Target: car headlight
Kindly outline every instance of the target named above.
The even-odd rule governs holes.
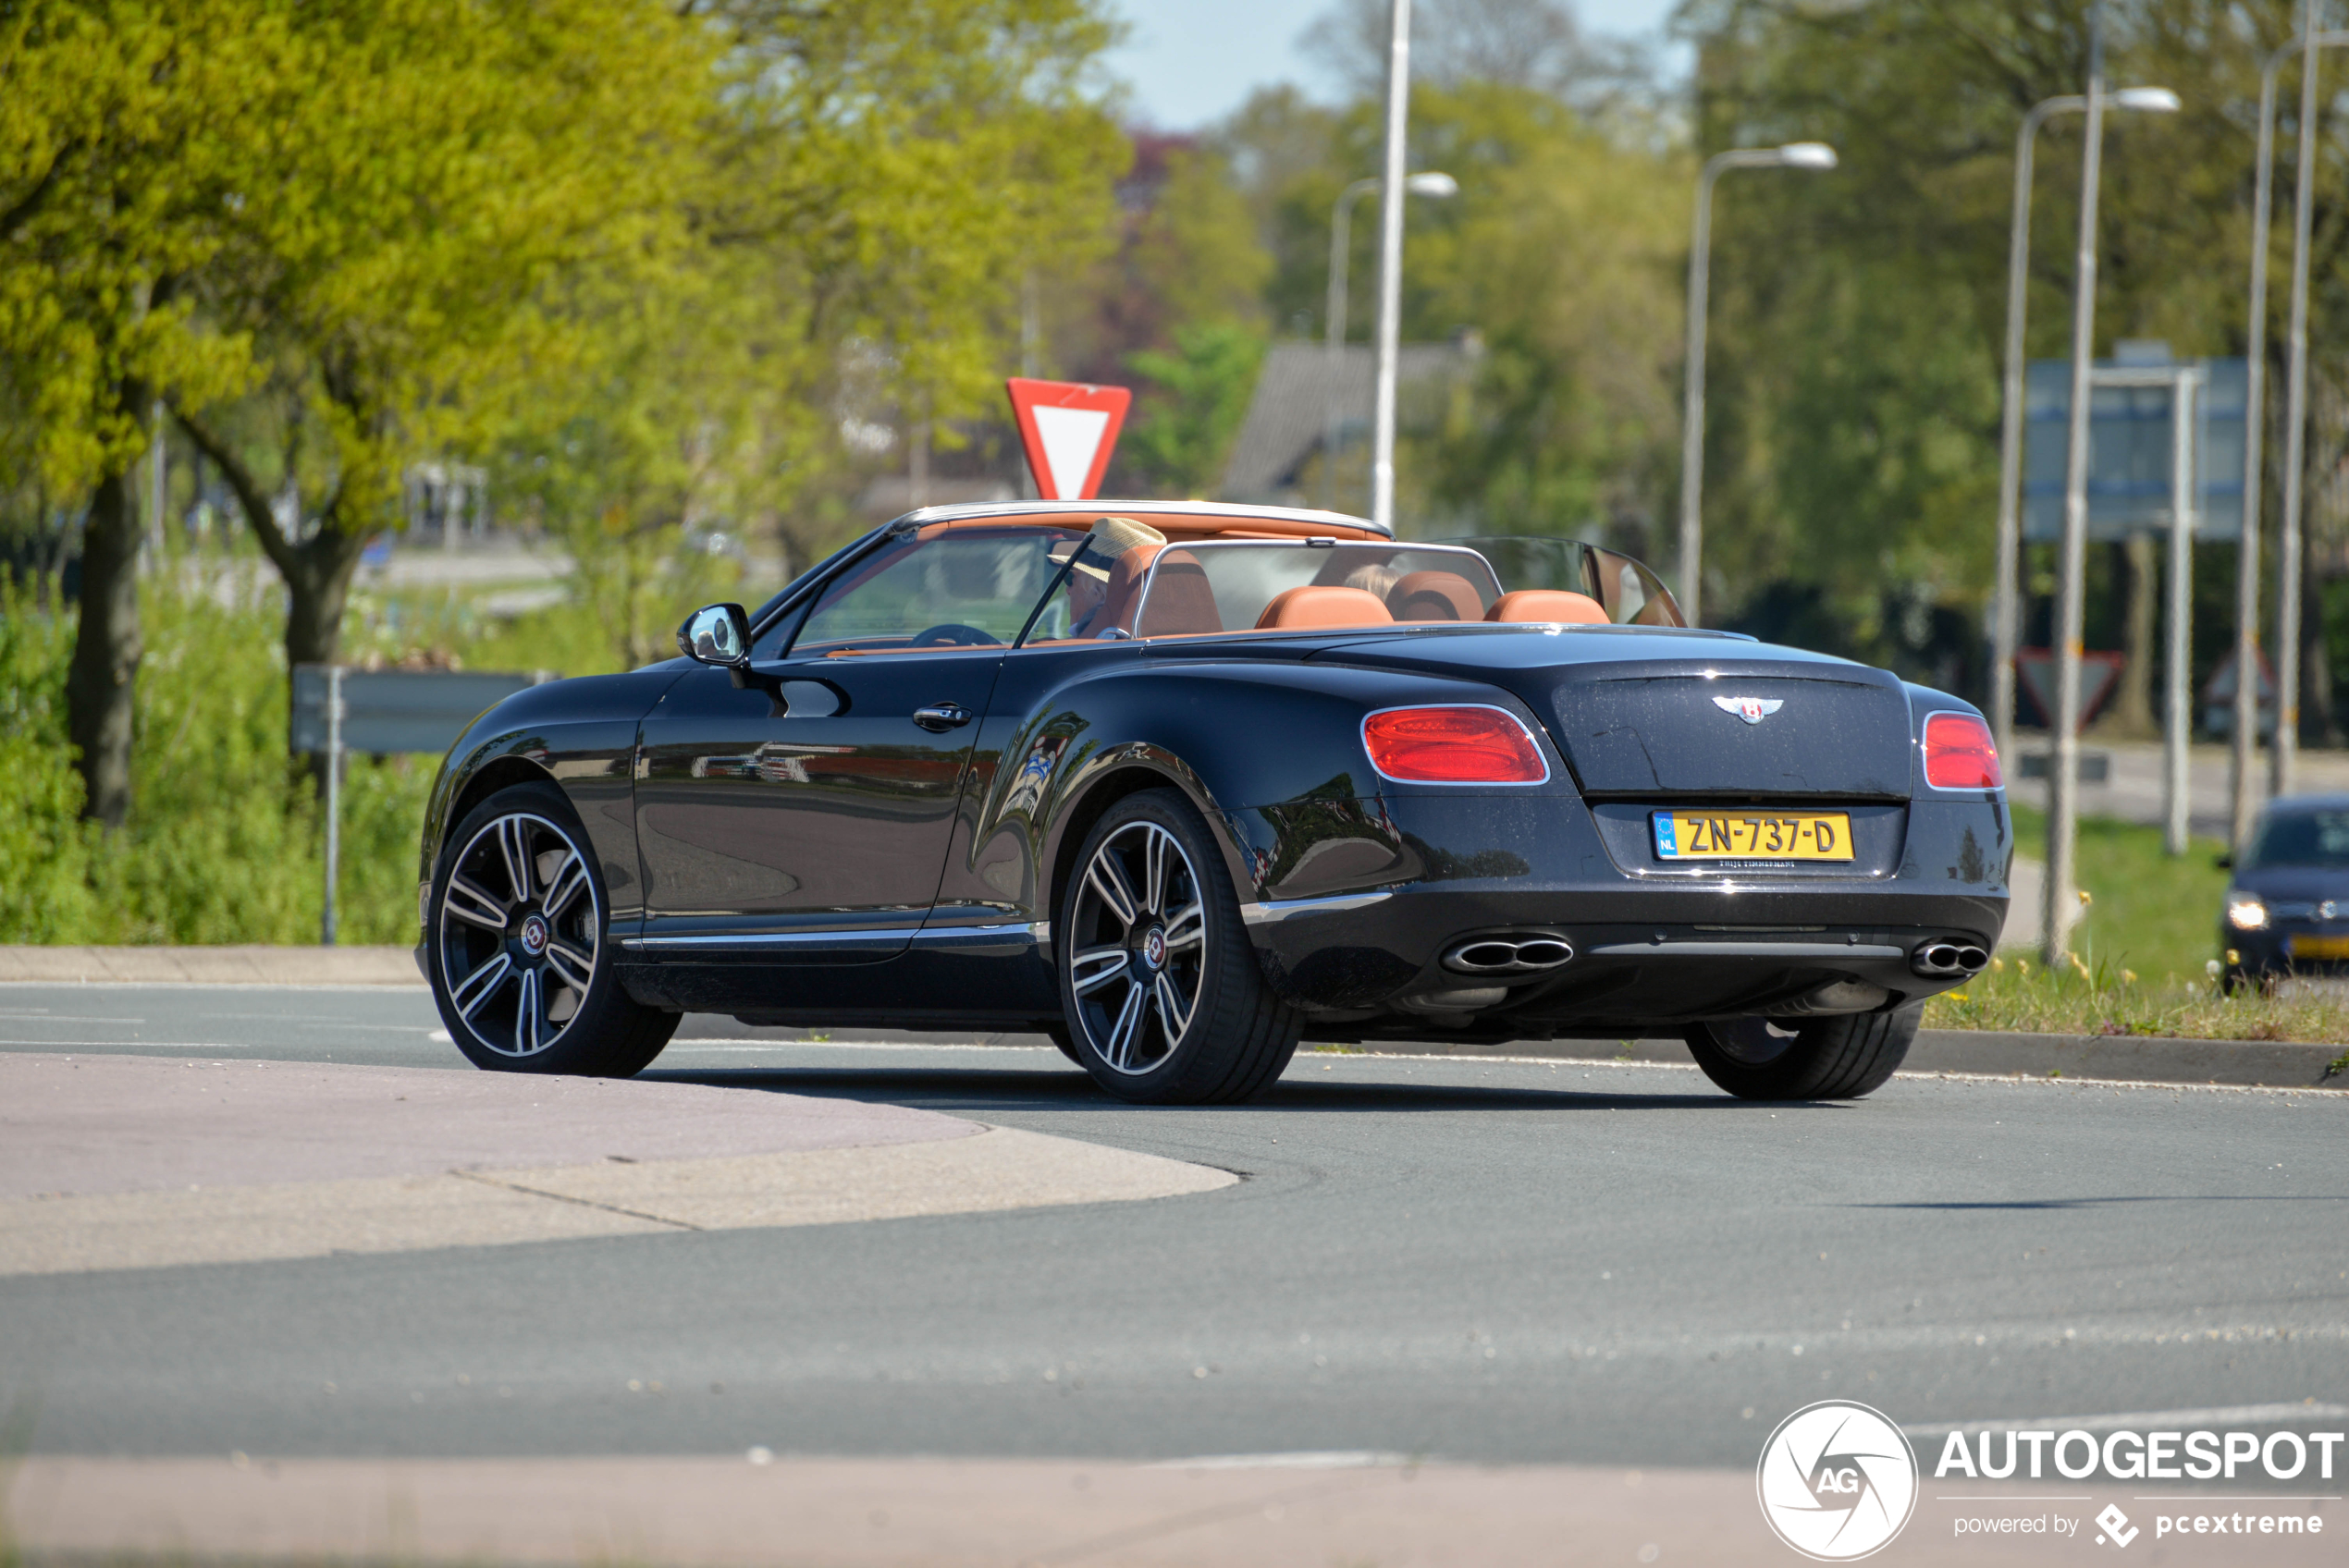
[[[2228,900],[2226,914],[2228,924],[2237,930],[2250,931],[2265,929],[2269,923],[2269,912],[2263,900],[2255,895],[2232,895]]]

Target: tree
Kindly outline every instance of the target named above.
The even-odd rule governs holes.
[[[201,278],[215,263],[231,202],[257,175],[244,127],[256,111],[256,86],[282,80],[287,41],[277,18],[227,0],[19,0],[0,6],[0,355],[12,404],[38,433],[25,443],[44,493],[92,496],[80,560],[81,609],[67,690],[68,730],[84,783],[83,811],[112,829],[130,810],[132,724],[141,644],[135,569],[141,533],[136,491],[126,472],[150,441],[152,410],[158,398],[211,397],[239,384],[249,370],[247,342],[204,329],[195,311]]]
[[[203,298],[219,331],[244,335],[265,349],[265,375],[240,403],[175,397],[173,410],[200,449],[218,466],[289,594],[286,651],[290,663],[333,660],[348,587],[367,538],[392,523],[404,465],[412,456],[468,440],[476,409],[468,390],[514,361],[552,353],[549,315],[528,307],[567,267],[660,247],[660,221],[693,165],[714,56],[704,31],[653,4],[577,0],[496,0],[455,8],[426,0],[335,0],[299,7],[293,30],[303,87],[275,130],[266,190],[239,203]]]
[[[1156,386],[1144,395],[1140,415],[1121,445],[1120,461],[1138,481],[1138,491],[1190,497],[1203,497],[1214,490],[1232,444],[1246,415],[1266,347],[1261,334],[1236,322],[1204,320],[1176,327],[1174,350],[1140,350],[1127,357],[1131,369]]]

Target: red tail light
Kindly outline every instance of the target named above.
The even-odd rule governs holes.
[[[1929,716],[1925,727],[1925,766],[1927,783],[1940,789],[2001,788],[2002,772],[1993,739],[1983,720],[1967,715],[1944,712]]]
[[[1394,709],[1371,715],[1363,723],[1363,740],[1375,769],[1386,778],[1399,781],[1464,784],[1491,783],[1523,784],[1545,782],[1549,772],[1536,741],[1522,722],[1502,709],[1481,706],[1438,706]]]

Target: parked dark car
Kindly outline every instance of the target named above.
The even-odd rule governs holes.
[[[2269,803],[2235,864],[2220,924],[2223,986],[2230,992],[2244,983],[2264,983],[2293,974],[2349,974],[2349,794],[2285,797]]]
[[[1964,702],[1846,660],[1685,627],[1665,586],[1630,557],[1563,540],[1408,544],[1338,514],[1133,501],[926,508],[870,533],[755,610],[709,606],[680,629],[684,658],[522,692],[477,719],[443,764],[424,827],[420,957],[455,1043],[483,1068],[627,1075],[655,1058],[686,1011],[769,1024],[1043,1030],[1110,1093],[1139,1102],[1244,1100],[1277,1078],[1298,1042],[1478,1041],[1682,1035],[1711,1078],[1741,1096],[1859,1096],[1886,1082],[1912,1039],[1922,1001],[1986,964],[2005,918],[2012,828],[1987,728]]]

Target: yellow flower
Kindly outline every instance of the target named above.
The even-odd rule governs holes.
[[[2137,982],[2138,976],[2134,972],[2124,968],[2122,972],[2123,982],[2127,984],[2134,984]]]
[[[2077,892],[2079,902],[2084,908],[2089,906],[2093,901],[2091,893],[2086,888],[2080,888]]]

